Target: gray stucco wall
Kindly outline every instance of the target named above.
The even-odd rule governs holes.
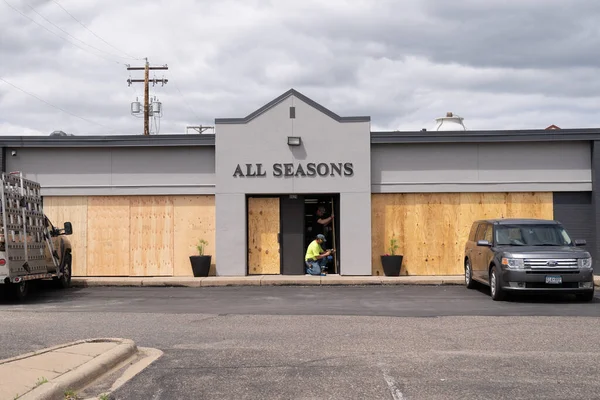
[[[590,142],[539,142],[537,143],[504,143],[418,144],[372,145],[372,189],[374,193],[413,192],[501,192],[524,191],[588,191],[592,189],[591,160]]]
[[[244,123],[234,122],[223,123],[216,120],[216,196],[217,253],[219,257],[218,275],[238,275],[246,273],[246,221],[245,194],[297,194],[340,193],[340,245],[342,249],[340,255],[341,274],[371,275],[370,243],[371,239],[370,218],[371,208],[370,195],[371,191],[370,124],[368,120],[349,122],[340,122],[294,95],[290,95],[257,117]],[[280,164],[285,173],[284,163],[292,163],[295,171],[299,163],[307,173],[310,163],[352,163],[353,174],[345,177],[343,167],[341,177],[337,172],[324,176],[274,176],[274,164]],[[234,176],[238,164],[246,174],[246,164],[254,165],[261,162],[264,177]],[[287,136],[301,136],[302,146],[290,147],[287,143]],[[244,234],[244,245],[237,247],[231,243],[239,243],[240,234]],[[295,107],[295,118],[290,118],[290,107]],[[243,213],[240,217],[239,205],[243,203]],[[323,172],[326,166],[321,166]]]
[[[125,195],[214,194],[215,180],[214,147],[129,147],[127,148],[18,148],[16,156],[11,156],[9,151],[6,161],[8,171],[23,171],[27,178],[38,181],[42,187],[42,195],[51,196],[90,195]]]
[[[246,275],[247,255],[247,244],[246,240],[247,236],[246,213],[246,196],[243,194],[221,194],[217,193],[215,197],[216,211],[216,238],[215,249],[218,259],[216,266],[216,275],[221,276],[242,276]]]

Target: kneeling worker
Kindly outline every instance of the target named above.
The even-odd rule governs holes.
[[[322,243],[326,242],[325,236],[322,234],[318,234],[315,239],[309,245],[306,252],[305,258],[306,270],[307,274],[314,275],[325,275],[324,270],[328,261],[328,257],[330,257],[333,251],[333,250],[324,251],[321,246]]]

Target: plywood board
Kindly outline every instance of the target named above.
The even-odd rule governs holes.
[[[280,274],[280,250],[278,241],[278,237],[280,229],[280,211],[279,198],[248,198],[248,274],[253,275]]]
[[[380,256],[389,252],[390,240],[394,236],[398,241],[397,254],[404,255],[402,274],[415,275],[455,275],[463,273],[464,246],[474,220],[488,218],[553,218],[553,193],[417,193],[395,194],[372,194],[372,261],[373,275],[383,275]]]
[[[53,196],[51,197],[44,197],[43,202],[44,211],[50,220],[52,224],[59,228],[64,228],[64,222],[72,222],[73,234],[65,237],[71,242],[72,248],[72,276],[87,276],[87,225],[88,221],[87,208],[88,197],[79,196],[73,197]]]
[[[87,276],[128,276],[130,268],[130,201],[128,197],[114,196],[97,196],[88,198],[88,241]]]
[[[215,197],[211,195],[202,195],[198,196],[173,196],[172,198],[174,213],[174,276],[193,276],[189,256],[198,254],[196,246],[200,238],[205,240],[209,243],[205,246],[204,254],[212,256],[209,275],[215,275],[215,266],[216,262],[215,247],[216,236],[215,223]]]
[[[173,276],[173,271],[174,240],[173,231],[173,203],[171,197],[165,196],[129,196],[130,212],[130,261],[129,276]]]

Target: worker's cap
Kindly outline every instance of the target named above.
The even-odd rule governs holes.
[[[326,239],[324,235],[322,234],[318,234],[317,237],[317,239],[324,240],[322,241],[326,242]]]

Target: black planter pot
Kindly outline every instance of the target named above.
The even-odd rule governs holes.
[[[194,256],[190,256],[190,260],[194,277],[204,277],[208,276],[210,268],[211,262],[211,255],[206,255],[200,256],[199,254]]]
[[[381,260],[385,276],[399,276],[401,268],[403,257],[402,255],[396,255],[392,256],[381,256]]]

